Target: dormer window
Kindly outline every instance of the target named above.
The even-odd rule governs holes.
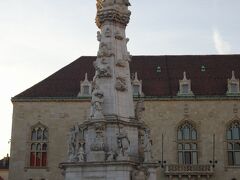
[[[206,66],[204,65],[201,66],[201,71],[204,72],[206,71]]]
[[[191,81],[186,78],[186,72],[184,72],[183,75],[183,79],[181,80],[179,80],[179,90],[177,95],[180,96],[192,96],[194,95],[192,91],[191,90]]]
[[[233,72],[232,70],[232,75],[231,79],[228,79],[228,88],[227,95],[229,96],[233,96],[240,95],[239,88],[239,79],[236,79],[235,74],[234,70]]]
[[[133,85],[133,95],[135,96],[139,94],[139,92],[140,86],[138,85]]]
[[[80,92],[78,93],[78,97],[89,96],[91,96],[91,92],[92,86],[90,81],[88,81],[88,77],[86,72],[84,81],[81,81],[80,84]]]
[[[84,85],[83,88],[83,95],[90,95],[90,89],[89,91],[90,87],[88,85]]]
[[[134,75],[134,79],[132,81],[132,88],[133,96],[141,96],[143,94],[142,91],[142,82],[143,81],[139,80],[138,79],[137,71]]]

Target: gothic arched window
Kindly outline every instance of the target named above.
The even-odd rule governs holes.
[[[48,141],[48,129],[44,126],[42,124],[38,123],[38,124],[31,128],[31,132],[30,147],[30,167],[46,167],[47,165],[47,159]]]
[[[197,132],[195,128],[189,122],[185,122],[179,126],[178,129],[177,139],[178,149],[178,160],[179,164],[197,164],[198,162],[198,155],[197,148],[198,150],[197,139]]]
[[[235,121],[231,123],[227,130],[227,146],[228,160],[228,164],[234,166],[240,166],[240,121]]]

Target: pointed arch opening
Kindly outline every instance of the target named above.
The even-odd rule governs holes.
[[[37,124],[31,127],[30,142],[30,154],[29,163],[30,167],[36,168],[45,167],[47,166],[47,160],[48,142],[48,128],[44,125],[40,123],[37,123]]]
[[[198,145],[197,141],[198,137],[197,131],[193,124],[188,121],[186,121],[184,122],[178,126],[177,133],[177,141],[178,159],[178,163],[181,164],[187,164],[189,165],[193,164],[198,164]]]

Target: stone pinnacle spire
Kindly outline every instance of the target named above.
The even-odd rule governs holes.
[[[134,112],[132,92],[129,67],[129,62],[131,59],[130,53],[127,50],[127,44],[129,40],[125,34],[125,30],[130,18],[131,12],[127,9],[130,4],[128,0],[97,0],[97,8],[96,23],[100,31],[97,32],[97,39],[99,42],[99,48],[96,61],[94,62],[94,66],[96,71],[95,75],[93,79],[93,86],[92,109],[90,117],[93,119],[101,119],[108,116],[115,117],[134,118]]]

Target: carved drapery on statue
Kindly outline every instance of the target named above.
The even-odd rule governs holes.
[[[145,130],[144,139],[144,162],[151,162],[153,161],[152,152],[152,141],[150,133],[150,129],[146,128]]]
[[[85,160],[85,152],[84,148],[85,142],[84,137],[83,130],[78,127],[78,125],[74,125],[70,130],[68,144],[69,144],[68,151],[68,161],[71,162],[84,162]]]
[[[144,102],[141,98],[139,101],[137,101],[135,108],[135,112],[136,120],[141,121],[143,121],[143,113],[145,110]]]
[[[94,89],[92,93],[91,108],[91,112],[90,117],[92,118],[99,119],[103,118],[103,108],[102,108],[104,100],[104,93],[100,90],[99,86],[95,84],[94,87]]]
[[[130,145],[130,141],[128,137],[127,133],[124,128],[121,128],[120,132],[117,137],[118,151],[119,151],[118,154],[118,160],[123,160],[128,159]]]

